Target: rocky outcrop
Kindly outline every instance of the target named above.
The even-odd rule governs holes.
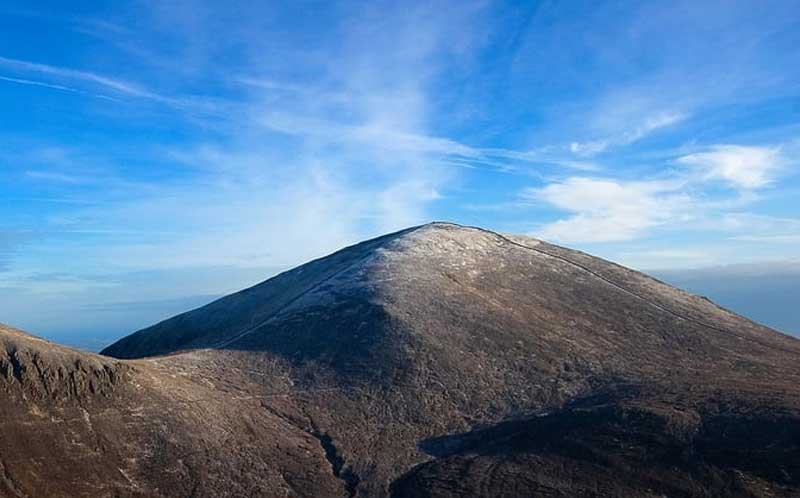
[[[105,357],[73,351],[24,334],[19,331],[0,325],[0,385],[8,395],[18,395],[33,400],[57,401],[78,400],[96,396],[103,397],[111,397],[117,385],[129,374],[129,366]]]

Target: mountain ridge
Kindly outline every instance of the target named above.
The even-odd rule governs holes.
[[[139,496],[221,496],[412,497],[498,496],[605,497],[798,496],[800,487],[800,415],[800,341],[778,333],[650,277],[582,253],[533,239],[444,223],[432,223],[362,242],[129,336],[108,351],[126,359],[102,359],[127,369],[108,399],[99,394],[58,404],[12,395],[2,410],[18,425],[0,432],[0,456],[9,448],[30,448],[35,459],[46,459],[37,437],[21,421],[36,411],[55,417],[65,408],[82,445],[114,466],[106,468],[104,496],[125,495],[131,487],[116,466],[139,485]],[[3,462],[20,489],[46,489],[23,458]],[[50,451],[55,457],[73,463],[73,445],[67,440]],[[96,496],[90,487],[48,492],[52,496]],[[86,409],[94,430],[89,431],[80,408]],[[95,488],[101,475],[82,477]],[[39,430],[52,433],[56,427],[42,423]]]
[[[413,233],[439,227],[453,227],[457,229],[480,232],[499,239],[511,245],[540,254],[578,268],[599,279],[609,285],[679,319],[689,321],[701,326],[729,333],[730,331],[673,310],[640,293],[625,286],[605,275],[582,264],[568,255],[592,258],[588,254],[577,251],[563,249],[533,238],[508,235],[479,227],[443,221],[435,221],[429,223],[402,230],[373,239],[346,247],[327,256],[321,257],[295,268],[283,272],[265,281],[238,292],[223,297],[209,304],[182,314],[132,334],[133,336],[194,312],[221,304],[233,297],[251,293],[278,280],[296,272],[301,272],[305,269],[329,258],[361,248],[368,248],[372,251],[380,249],[382,243],[391,242]],[[290,299],[283,306],[287,307],[307,293],[337,277],[339,273],[334,273],[315,283]],[[644,273],[622,267],[611,262],[605,261],[610,267],[629,272],[663,286],[673,288],[662,281]],[[236,341],[238,337],[230,337],[215,343],[206,344],[202,347],[218,348],[227,346]],[[101,354],[113,356],[119,348],[117,344],[129,340],[129,336],[101,350]],[[371,252],[355,258],[354,265],[375,255]],[[263,323],[256,323],[240,333],[244,335],[263,325]],[[730,314],[735,314],[710,301],[716,307]],[[543,248],[559,250],[569,254],[560,254]],[[346,272],[350,268],[346,266],[338,272]]]

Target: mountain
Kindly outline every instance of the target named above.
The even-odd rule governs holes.
[[[243,385],[236,370],[227,370],[227,379],[217,379],[199,368],[191,354],[167,362],[158,360],[120,362],[109,358],[61,347],[5,326],[0,328],[0,498],[111,497],[281,496],[281,490],[295,486],[302,491],[290,496],[346,496],[342,483],[330,474],[330,467],[318,439],[260,408],[259,402],[233,387]]]
[[[96,356],[62,348],[9,329],[1,329],[0,381],[5,394],[0,442],[0,496],[101,496],[528,497],[603,497],[800,496],[800,342],[646,276],[588,255],[533,239],[445,223],[433,223],[363,242],[126,337]]]

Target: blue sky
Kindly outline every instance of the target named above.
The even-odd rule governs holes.
[[[800,7],[795,1],[555,2],[204,2],[187,0],[166,2],[4,2],[0,8],[0,320],[60,339],[78,334],[116,336],[364,238],[435,218],[531,235],[588,251],[639,269],[676,271],[703,267],[800,275]]]

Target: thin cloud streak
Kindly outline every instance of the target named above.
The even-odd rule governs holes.
[[[627,130],[618,135],[586,142],[571,142],[569,147],[570,151],[576,155],[583,157],[589,157],[606,151],[610,148],[630,145],[642,139],[659,130],[676,124],[688,119],[689,115],[685,113],[670,111],[649,116],[639,125],[633,129]]]
[[[28,72],[97,85],[125,96],[141,99],[183,110],[213,114],[220,114],[229,103],[216,99],[195,96],[173,97],[160,94],[147,89],[143,86],[119,79],[110,77],[92,72],[4,57],[0,55],[0,66],[23,72]],[[2,78],[15,82],[86,94],[114,101],[113,97],[91,94],[77,89],[56,84],[35,82],[31,80]]]
[[[80,90],[74,88],[61,85],[25,79],[9,77],[5,76],[0,76],[0,80],[14,83],[32,86],[38,86],[40,87],[58,90],[74,93],[85,93]]]
[[[135,85],[130,83],[89,72],[15,59],[0,56],[0,65],[13,69],[31,72],[87,82],[94,83],[99,85],[131,96],[144,98],[159,101],[167,101],[169,99],[141,88]]]

